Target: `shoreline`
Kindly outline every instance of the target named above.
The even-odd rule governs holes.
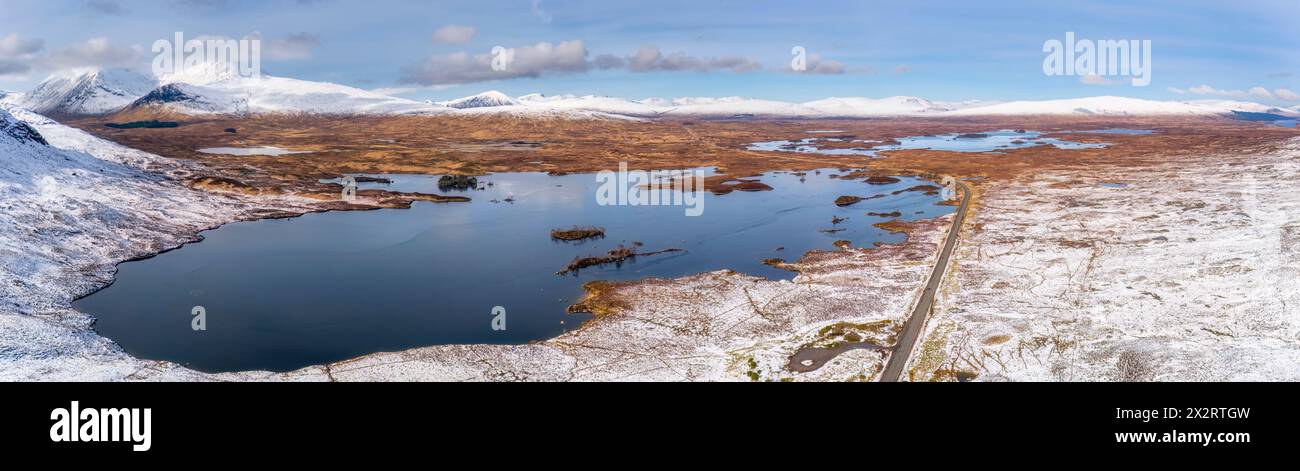
[[[172,378],[205,379],[276,379],[283,380],[316,376],[314,372],[325,371],[322,379],[332,379],[335,375],[349,371],[345,368],[342,372],[338,371],[341,366],[377,363],[382,364],[397,357],[418,357],[436,352],[472,352],[479,355],[485,355],[497,357],[499,361],[513,364],[539,355],[557,361],[557,352],[571,350],[573,346],[560,343],[558,338],[540,342],[548,345],[540,347],[536,344],[509,346],[511,348],[499,348],[489,345],[455,345],[426,347],[398,352],[380,352],[340,362],[306,368],[298,371],[285,373],[272,373],[255,371],[209,375],[175,365],[128,357],[125,364],[131,365],[135,372],[116,377],[123,380]],[[312,213],[337,210],[347,210],[347,208],[319,208],[320,202],[284,195],[251,197],[228,194],[207,194],[197,197],[202,200],[223,200],[227,205],[234,204],[240,208],[237,213],[231,213],[234,217],[207,229],[195,230],[186,237],[182,234],[167,234],[162,238],[181,241],[175,246],[168,249],[165,242],[160,246],[162,250],[144,256],[136,255],[135,259],[153,257],[201,240],[202,232],[234,222],[268,219],[293,218]],[[970,169],[971,161],[976,160],[981,156],[954,156],[949,153],[919,150],[911,151],[889,151],[881,158],[862,161],[862,169],[867,172],[916,176],[946,174],[954,169]],[[873,259],[870,255],[863,256],[855,250],[827,252],[835,256],[828,256],[822,253],[810,252],[803,255],[798,262],[789,264],[794,266],[805,262],[814,268],[810,271],[815,279],[817,274],[835,273],[835,271],[825,272],[829,267],[841,265],[847,261],[851,266],[862,257]],[[1003,168],[997,172],[990,172],[988,168],[977,167],[979,171],[968,173],[952,173],[983,179],[971,182],[977,197],[984,193],[983,187],[1002,187],[1015,180]],[[668,284],[674,284],[677,288],[694,290],[697,284],[712,277],[727,280],[731,284],[757,283],[753,280],[746,280],[746,275],[711,272],[670,280]],[[34,312],[15,314],[19,316],[41,316],[52,315],[70,320],[74,323],[63,325],[76,330],[78,322],[94,336],[98,336],[84,320],[79,321],[75,319],[90,317],[70,309],[70,300],[69,307],[60,309],[55,301],[52,305],[46,300],[46,315]],[[175,180],[176,184],[183,185],[184,178],[177,179],[169,172],[179,169],[188,169],[194,162],[183,159],[172,159],[163,157],[164,161],[176,161],[175,168],[154,169],[150,171],[169,181]],[[93,277],[106,278],[108,282],[88,293],[75,297],[78,299],[109,286],[116,278],[117,265],[129,260],[124,259],[113,262],[108,272]],[[648,279],[636,286],[625,289],[635,292],[652,291],[663,288],[663,281]],[[424,359],[425,368],[438,369],[459,361],[454,353],[443,361]],[[487,373],[467,366],[463,368],[451,368],[461,374],[486,380],[492,376],[481,376]],[[780,369],[769,369],[770,358],[764,357],[757,361],[758,368],[765,374],[777,372]],[[715,372],[704,376],[713,379],[743,379],[747,374],[725,374],[719,375]],[[100,337],[86,340],[93,344],[106,342],[119,353],[124,354],[116,344]],[[843,356],[852,362],[871,361],[862,357],[860,353],[850,353]],[[111,361],[106,370],[120,370],[123,366],[116,366],[123,360],[119,358]],[[800,171],[800,165],[808,164],[807,159],[799,159],[802,163],[793,167],[785,168],[784,171]],[[450,378],[446,376],[429,375],[429,370],[422,375],[416,375],[427,379]],[[934,328],[930,326],[922,340],[924,344],[934,333]],[[378,376],[374,377],[362,376],[371,379],[398,379],[404,376],[400,374],[392,377]],[[266,217],[255,214],[269,212],[281,211],[281,215]],[[1282,134],[1274,130],[1269,129],[1259,134],[1271,136]],[[1048,154],[1049,158],[1058,152],[1047,151],[1039,153],[1023,152],[1028,155]],[[784,159],[771,159],[778,162],[769,162],[767,166],[791,162]],[[579,339],[592,336],[585,332],[572,334]],[[1076,159],[1080,154],[1066,155],[1066,159],[1083,160],[1090,159]],[[148,246],[134,246],[133,251],[148,250]],[[976,223],[973,217],[967,219],[967,224],[982,225],[982,222]],[[542,347],[552,349],[540,354],[534,350]],[[864,269],[859,263],[856,271],[849,267],[848,272],[859,272]],[[1131,155],[1134,149],[1124,149],[1120,154]],[[880,252],[892,251],[894,247],[880,247]],[[961,271],[955,266],[952,276],[958,276]],[[358,173],[406,173],[404,172],[354,172]],[[1143,136],[1132,138],[1124,137],[1119,139],[1140,140]],[[955,255],[957,265],[961,265],[961,257]],[[818,164],[827,164],[819,159],[811,159]],[[383,367],[372,365],[375,369],[391,368],[391,366]],[[758,343],[769,343],[773,340],[769,338]],[[911,245],[913,238],[909,237],[906,245]],[[837,374],[843,374],[845,370],[840,367]],[[738,347],[731,345],[742,350],[755,347]],[[795,279],[803,277],[805,273],[801,272]],[[1231,147],[1240,148],[1239,142]],[[572,332],[560,336],[567,338]],[[63,324],[62,320],[49,319]],[[1106,140],[1115,140],[1108,135]],[[774,172],[779,168],[769,168]],[[91,374],[91,379],[99,374]],[[574,357],[575,364],[580,360]],[[403,374],[416,374],[407,371]],[[146,375],[141,378],[137,373]],[[38,378],[26,377],[30,380]],[[198,190],[192,190],[201,193],[205,193]],[[758,337],[750,339],[756,341]]]
[[[91,315],[71,308],[72,303],[110,287],[117,281],[116,277],[118,266],[124,263],[149,259],[204,241],[204,233],[232,224],[244,222],[255,222],[266,220],[293,219],[311,214],[335,211],[349,211],[395,209],[409,209],[410,205],[403,207],[359,207],[355,205],[347,207],[327,207],[315,206],[308,208],[300,208],[296,211],[285,210],[266,217],[246,214],[234,220],[219,223],[193,233],[180,244],[115,262],[108,274],[109,278],[107,283],[89,292],[73,299],[68,308],[93,319]],[[681,278],[704,275],[712,272],[705,272],[686,275],[674,278],[648,277],[632,280],[613,282],[598,280],[589,283],[602,283],[608,286],[617,286],[621,288],[634,287],[646,283],[671,283]],[[209,372],[198,370],[192,370],[200,374],[209,375],[233,375],[240,376],[248,374],[289,374],[297,371],[269,372],[258,370],[222,372]],[[597,301],[591,290],[584,286],[582,297],[568,306],[566,312],[575,313],[574,308],[591,304]],[[910,229],[917,221],[902,222],[891,220],[897,226],[894,230],[904,234],[905,238],[901,243],[888,245],[904,245],[910,242]],[[611,309],[604,313],[590,312],[594,317],[584,322],[571,332],[583,329],[598,316],[616,314]],[[814,249],[799,256],[801,261],[815,252],[835,253],[839,251]],[[466,346],[479,344],[436,344],[417,347],[408,350],[452,345]],[[334,363],[351,361],[356,357],[335,362],[308,366],[302,369],[309,369],[327,366]],[[787,269],[799,274],[797,261],[786,263]],[[553,337],[533,340],[519,345],[540,343],[555,339]],[[134,359],[145,362],[161,362],[161,360],[152,360],[133,356]],[[381,351],[363,355],[388,354],[399,353],[402,351],[388,352]],[[877,250],[878,246],[853,249],[866,251]],[[728,270],[722,270],[741,276],[758,276],[738,273]],[[257,199],[261,196],[244,196],[240,198]],[[176,363],[166,362],[187,369],[185,365]],[[779,281],[760,277],[768,281]],[[94,330],[95,336],[100,334]]]

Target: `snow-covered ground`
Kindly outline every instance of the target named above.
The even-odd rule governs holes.
[[[981,380],[1090,381],[1255,381],[1300,380],[1300,141],[1297,137],[1280,149],[1230,155],[1183,154],[1154,167],[1044,172],[1029,180],[988,190],[982,197],[955,256],[954,271],[936,302],[935,315],[911,364],[915,380],[930,379],[937,370],[971,371]]]

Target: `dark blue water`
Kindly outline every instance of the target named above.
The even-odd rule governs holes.
[[[804,183],[788,172],[763,176],[776,191],[704,196],[703,216],[687,217],[681,206],[599,206],[594,197],[597,182],[591,174],[558,176],[530,173],[497,174],[479,179],[494,184],[483,191],[468,190],[472,203],[416,203],[412,209],[309,214],[295,219],[233,223],[204,233],[205,241],[146,260],[120,264],[116,283],[75,303],[75,307],[98,318],[95,329],[137,357],[172,361],[205,371],[266,370],[283,371],[372,353],[439,344],[484,343],[516,344],[553,337],[578,326],[587,317],[563,312],[583,294],[583,282],[679,276],[726,268],[771,278],[790,278],[794,274],[761,264],[767,258],[795,259],[811,249],[834,250],[833,241],[845,239],[860,247],[903,238],[871,226],[886,219],[864,213],[901,211],[905,220],[939,216],[953,209],[920,192],[890,193],[926,182],[909,178],[897,184],[879,186],[829,177],[835,171],[809,172]],[[595,255],[634,241],[643,242],[642,252],[680,247],[684,252],[639,258],[623,265],[584,269],[575,276],[555,274],[576,256]],[[593,224],[606,228],[607,238],[577,244],[551,241],[551,228]],[[435,176],[391,175],[392,185],[365,184],[361,186],[438,193]],[[887,194],[843,209],[832,204],[838,195],[866,195]],[[197,305],[206,311],[207,331],[191,330],[191,311]],[[493,307],[505,308],[506,331],[492,330]],[[832,217],[849,218],[833,227]],[[825,228],[844,228],[844,232],[826,233]]]

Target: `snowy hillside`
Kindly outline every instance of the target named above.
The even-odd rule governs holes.
[[[0,108],[0,195],[0,285],[0,296],[9,309],[20,309],[30,299],[71,299],[75,292],[85,289],[91,278],[69,285],[58,281],[66,269],[84,269],[89,262],[81,257],[108,259],[108,254],[157,245],[155,232],[161,228],[211,221],[212,208],[188,205],[195,193],[144,169],[164,167],[162,158],[103,141],[22,109],[9,106]]]
[[[71,309],[70,301],[110,282],[117,262],[171,248],[192,240],[198,231],[244,217],[252,211],[294,208],[293,199],[246,199],[191,190],[168,175],[185,175],[191,170],[182,163],[108,142],[10,104],[0,104],[0,380],[31,379],[121,380],[139,370],[143,364],[91,330],[91,318]],[[187,370],[172,369],[163,373],[180,377],[195,375]]]
[[[197,76],[192,75],[164,77],[162,86],[149,92],[131,104],[128,110],[151,109],[187,114],[303,113],[318,114],[392,114],[445,112],[446,108],[428,103],[388,96],[338,84],[308,81],[265,75],[254,78],[227,75],[215,76]]]
[[[42,114],[65,115],[94,115],[110,113],[125,106],[157,86],[157,81],[150,77],[128,70],[93,70],[52,75],[34,89],[26,93],[9,95],[4,98],[5,102],[26,108]]]
[[[505,94],[494,90],[471,96],[437,103],[439,105],[451,108],[462,109],[492,107],[519,105],[519,102]]]

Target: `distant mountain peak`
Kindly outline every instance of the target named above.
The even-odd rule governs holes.
[[[495,90],[489,91],[466,97],[438,103],[444,106],[460,109],[479,108],[520,105],[518,101],[505,94]]]
[[[34,89],[26,93],[7,95],[4,100],[35,112],[47,115],[97,115],[110,113],[124,107],[156,86],[156,80],[143,74],[123,69],[88,69],[53,74]]]

